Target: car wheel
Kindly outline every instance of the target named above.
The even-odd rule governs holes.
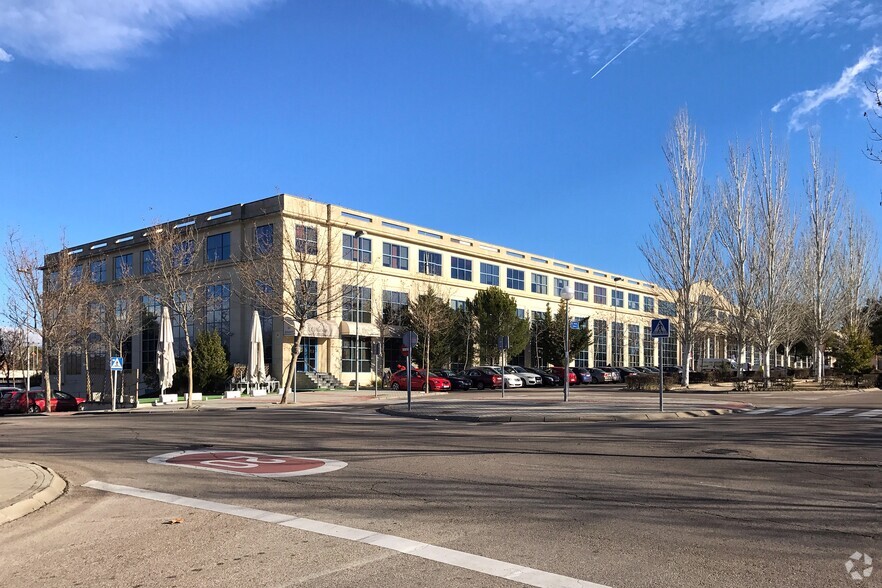
[[[83,403],[78,403],[76,409],[76,411],[81,412],[85,410],[85,407]]]
[[[29,406],[27,412],[33,414],[40,413],[41,411],[38,405],[34,404]]]
[[[397,382],[393,382],[391,386],[391,389],[396,391],[400,390],[400,386]]]
[[[483,390],[484,388],[484,383],[480,381],[479,381],[476,386],[477,389],[479,390]]]

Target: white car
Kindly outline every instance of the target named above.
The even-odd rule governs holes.
[[[504,365],[506,375],[507,374],[514,374],[518,376],[522,379],[525,386],[538,386],[542,385],[542,378],[540,375],[529,372],[521,366]]]
[[[503,375],[505,382],[505,388],[519,388],[524,386],[524,382],[522,378],[518,375],[513,373],[506,373]],[[493,370],[497,373],[502,374],[502,370],[500,366],[478,366],[481,367],[485,367],[489,369]]]

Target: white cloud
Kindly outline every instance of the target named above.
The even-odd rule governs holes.
[[[197,21],[212,20],[229,20],[243,17],[256,8],[275,0],[0,0],[0,45],[9,48],[19,56],[42,62],[50,62],[82,68],[100,68],[115,66],[126,56],[148,44],[157,42],[177,28]]]
[[[0,48],[0,62],[8,63],[14,60],[13,56],[6,51],[1,47]]]
[[[781,100],[773,106],[772,111],[778,113],[793,103],[789,119],[789,126],[791,130],[800,130],[805,128],[808,118],[828,102],[837,102],[849,97],[853,97],[866,104],[867,92],[864,82],[864,74],[878,67],[882,61],[882,47],[874,46],[862,55],[854,65],[845,68],[837,81],[820,87],[816,89],[801,91]]]

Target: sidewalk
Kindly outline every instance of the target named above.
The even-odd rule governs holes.
[[[56,499],[63,494],[66,488],[66,483],[63,478],[51,470],[33,463],[29,464],[4,459],[0,459],[0,525],[16,519],[35,511]]]

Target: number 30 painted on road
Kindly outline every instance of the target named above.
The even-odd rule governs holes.
[[[259,453],[233,450],[192,450],[167,453],[147,459],[148,463],[191,468],[244,476],[273,477],[287,477],[308,475],[331,472],[345,467],[348,463],[334,460]]]

